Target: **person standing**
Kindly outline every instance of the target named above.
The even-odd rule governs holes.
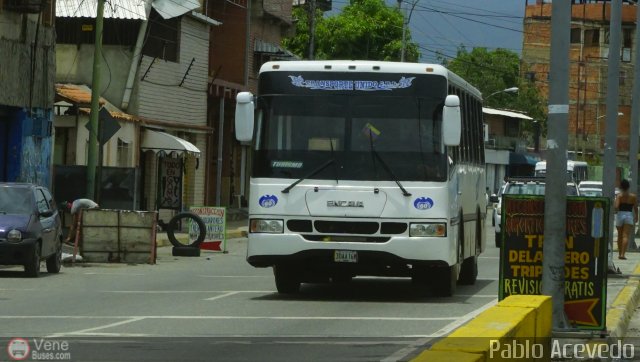
[[[77,228],[80,220],[81,210],[86,209],[90,209],[99,208],[98,204],[92,200],[84,198],[75,200],[71,203],[67,203],[67,207],[73,217],[72,223],[67,237],[65,240],[66,243],[70,243]]]
[[[617,246],[618,244],[619,259],[626,260],[625,253],[627,249],[629,234],[630,236],[638,220],[638,207],[637,196],[634,194],[629,192],[629,180],[623,179],[620,183],[620,193],[615,198],[614,205],[614,209],[617,213],[615,219],[615,223],[618,235]]]

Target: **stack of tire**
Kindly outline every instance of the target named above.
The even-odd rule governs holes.
[[[203,220],[198,215],[188,212],[182,212],[173,217],[167,225],[167,236],[169,240],[173,245],[172,254],[174,256],[196,257],[200,256],[200,244],[204,241],[206,234],[206,226]],[[199,234],[197,238],[188,244],[183,243],[176,237],[175,232],[179,230],[183,222],[187,222],[189,220],[197,224],[199,229]]]

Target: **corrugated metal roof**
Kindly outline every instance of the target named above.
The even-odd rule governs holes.
[[[145,7],[145,0],[109,0],[105,2],[104,13],[104,18],[135,19],[145,20],[147,17]],[[56,17],[74,17],[95,18],[97,14],[97,0],[56,0]]]
[[[73,104],[82,105],[87,105],[91,103],[91,99],[92,95],[90,87],[85,86],[70,84],[56,84],[56,92],[58,96],[58,99],[62,99],[69,102]],[[107,102],[102,96],[99,101],[100,104],[103,105]]]

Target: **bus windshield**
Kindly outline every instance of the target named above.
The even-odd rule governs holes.
[[[259,110],[253,177],[298,178],[313,172],[312,179],[375,180],[392,181],[396,179],[404,181],[445,181],[447,176],[447,157],[442,141],[441,129],[444,94],[437,97],[416,97],[351,93],[347,94],[285,95],[261,96],[258,103]],[[333,160],[331,165],[315,173],[312,171],[329,160]],[[385,170],[385,163],[389,171]]]

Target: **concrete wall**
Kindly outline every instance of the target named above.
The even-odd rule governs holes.
[[[53,107],[54,91],[53,87],[55,74],[55,42],[53,36],[53,28],[40,24],[37,36],[37,43],[36,54],[32,54],[34,44],[36,40],[37,14],[22,14],[6,11],[8,12],[0,12],[0,78],[2,90],[0,94],[0,105],[5,105],[17,107],[34,107],[47,109]],[[35,59],[35,72],[32,72],[32,59]],[[32,78],[33,82],[32,88],[30,85]]]

